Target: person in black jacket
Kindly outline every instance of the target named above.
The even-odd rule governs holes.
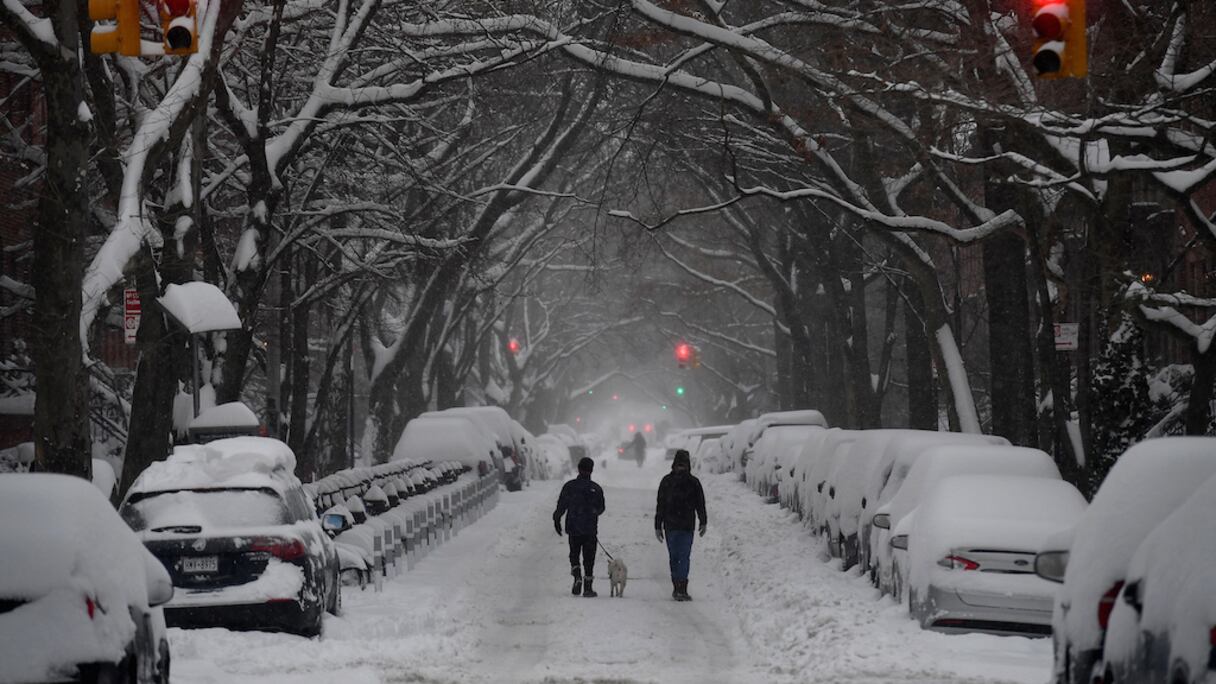
[[[691,474],[689,452],[681,448],[674,456],[671,472],[663,477],[659,485],[655,519],[655,532],[659,542],[666,541],[673,588],[673,598],[678,601],[692,600],[687,591],[694,523],[699,518],[699,535],[704,536],[707,524],[707,518],[703,488],[698,479]]]
[[[602,489],[590,479],[595,464],[591,458],[585,457],[578,462],[578,477],[565,483],[561,491],[553,517],[555,528],[558,535],[562,534],[561,516],[565,515],[565,527],[569,542],[569,556],[573,581],[572,594],[577,596],[581,592],[584,597],[597,597],[592,585],[597,538],[598,517],[606,510]],[[581,573],[579,562],[580,554],[582,558]]]

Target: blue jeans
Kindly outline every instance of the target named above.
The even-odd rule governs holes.
[[[687,580],[690,567],[690,555],[694,535],[693,531],[675,530],[667,530],[665,536],[669,557],[671,579],[680,581]]]

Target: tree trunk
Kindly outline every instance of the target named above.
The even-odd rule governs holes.
[[[1216,350],[1210,347],[1206,353],[1195,352],[1193,356],[1194,374],[1185,415],[1185,435],[1206,435],[1212,421],[1211,404],[1213,396],[1213,386],[1216,381]]]
[[[89,154],[89,127],[78,115],[84,101],[83,80],[75,58],[77,39],[77,2],[58,2],[54,19],[71,59],[54,58],[40,64],[47,114],[47,130],[45,183],[39,198],[37,225],[33,232],[34,254],[31,281],[36,292],[31,323],[36,389],[33,436],[38,469],[91,478],[91,453],[88,408],[89,376],[82,362],[83,354],[80,326],[84,267],[84,243],[89,221],[89,206],[86,174]]]
[[[919,290],[913,282],[905,281],[910,286],[905,288],[909,305],[904,311],[905,342],[907,362],[909,428],[925,430],[937,430],[939,421],[937,387],[933,376],[932,359],[928,337],[923,318],[923,302]]]

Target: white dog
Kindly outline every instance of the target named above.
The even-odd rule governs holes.
[[[609,562],[608,569],[610,584],[610,596],[622,598],[627,579],[627,568],[625,563],[619,558],[614,558]]]

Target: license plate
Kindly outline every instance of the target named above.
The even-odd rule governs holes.
[[[206,556],[204,557],[186,557],[182,559],[182,571],[186,573],[214,573],[218,571],[218,556]]]

